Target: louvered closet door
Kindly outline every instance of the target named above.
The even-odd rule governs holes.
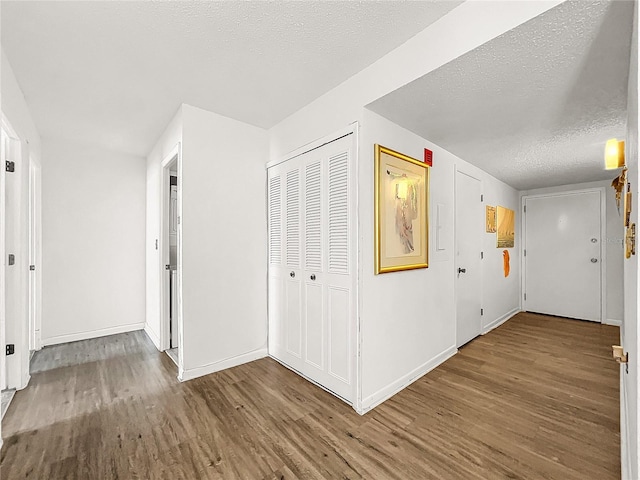
[[[353,298],[355,271],[355,216],[353,210],[353,193],[352,152],[353,136],[351,135],[269,169],[269,326],[269,354],[351,403],[354,398],[355,333],[355,303]]]

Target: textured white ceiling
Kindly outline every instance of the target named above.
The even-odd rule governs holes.
[[[306,1],[129,2],[109,1],[47,2],[1,1],[1,41],[42,136],[57,136],[94,143],[104,147],[140,155],[146,155],[180,104],[187,103],[261,127],[270,127],[394,49],[457,6],[461,1]]]
[[[624,138],[626,127],[626,105],[633,4],[627,1],[595,2],[581,0],[564,3],[555,8],[371,104],[369,108],[446,149],[518,189],[528,189],[613,178],[614,174],[603,170],[604,141],[611,137]]]

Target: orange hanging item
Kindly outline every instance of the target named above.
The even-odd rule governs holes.
[[[508,277],[510,272],[510,258],[508,250],[503,250],[503,261],[504,277]]]

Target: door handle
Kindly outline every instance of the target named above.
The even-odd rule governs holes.
[[[295,278],[295,272],[293,271],[290,272],[290,277],[293,278]]]
[[[310,277],[311,280],[314,281],[316,280],[316,275],[314,274],[313,273]]]
[[[165,270],[169,270],[171,269],[171,265],[170,264],[166,264],[165,266]]]
[[[458,274],[462,273],[466,273],[466,268],[458,268]]]
[[[591,258],[591,263],[597,263],[598,261],[598,259],[596,258]]]

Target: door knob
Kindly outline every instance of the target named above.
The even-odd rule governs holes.
[[[295,272],[293,271],[290,272],[290,277],[293,278],[295,277]]]
[[[466,273],[466,269],[464,268],[458,268],[458,274],[462,273]]]
[[[598,259],[596,258],[591,258],[591,263],[597,263],[598,261]]]
[[[311,280],[315,281],[316,279],[316,275],[314,274],[313,273],[310,277]]]

